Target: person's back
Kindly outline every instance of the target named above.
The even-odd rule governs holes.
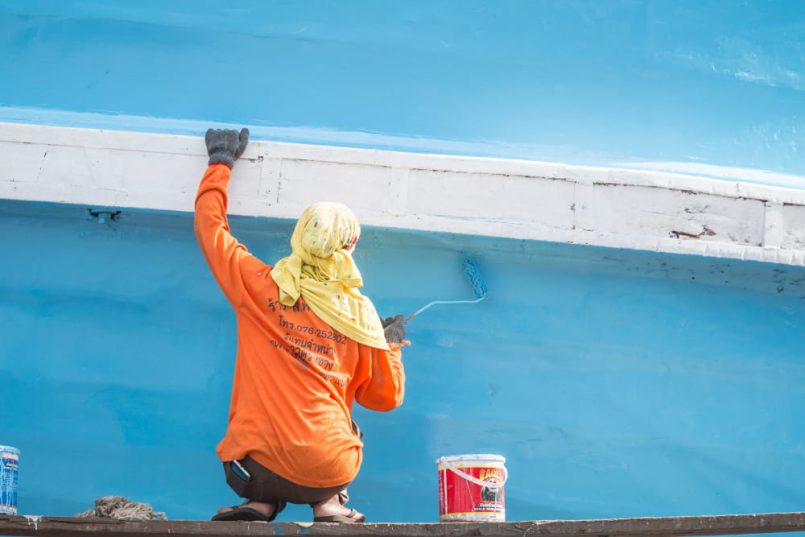
[[[305,211],[292,238],[293,255],[271,267],[254,256],[230,234],[226,216],[227,190],[231,166],[245,148],[247,137],[242,130],[240,141],[234,131],[208,131],[207,140],[211,163],[200,184],[196,202],[195,235],[219,285],[237,313],[238,348],[227,432],[217,451],[233,490],[248,501],[244,505],[220,510],[215,520],[272,520],[287,502],[314,504],[314,520],[362,521],[363,516],[342,507],[347,498],[345,488],[357,474],[362,460],[360,431],[350,417],[353,401],[377,411],[391,410],[403,403],[404,375],[400,352],[404,330],[401,316],[389,321],[396,336],[388,344],[372,304],[356,290],[361,280],[350,254],[360,230],[350,211],[339,204],[316,204]]]

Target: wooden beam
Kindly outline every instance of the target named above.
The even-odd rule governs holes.
[[[805,531],[805,512],[682,517],[528,521],[499,523],[450,523],[440,524],[426,523],[342,525],[334,524],[188,521],[158,521],[136,522],[114,520],[50,517],[29,517],[0,515],[0,536],[84,537],[95,535],[106,537],[194,537],[198,536],[215,537],[288,536],[325,537],[534,537],[543,536],[566,537],[660,537],[727,535]]]

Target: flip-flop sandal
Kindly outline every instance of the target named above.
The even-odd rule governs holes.
[[[261,512],[249,507],[241,506],[232,506],[230,510],[222,513],[219,513],[212,517],[212,521],[259,521],[270,522],[274,520],[279,513],[285,508],[285,502],[279,502],[276,506],[274,511],[271,516],[267,517]]]
[[[359,514],[355,509],[351,509],[348,515],[337,515],[314,517],[313,522],[324,522],[348,524],[353,524],[364,523],[366,519],[365,515],[355,516]]]

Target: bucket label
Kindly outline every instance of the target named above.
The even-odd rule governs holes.
[[[0,513],[5,514],[17,514],[17,496],[18,474],[19,456],[13,453],[3,452],[0,458]]]
[[[440,516],[441,520],[505,521],[505,499],[504,495],[505,471],[499,467],[475,466],[459,466],[455,468],[466,475],[484,483],[483,487],[478,483],[473,482],[447,468],[441,468],[439,472],[439,482]]]

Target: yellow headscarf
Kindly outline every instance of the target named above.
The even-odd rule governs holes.
[[[372,301],[357,290],[363,285],[362,277],[348,249],[356,243],[360,235],[360,226],[355,216],[349,208],[340,203],[320,202],[309,206],[299,218],[291,238],[292,254],[278,261],[270,273],[280,289],[280,303],[289,306],[294,305],[301,295],[316,315],[340,333],[358,342],[380,349],[389,349],[380,320]]]

